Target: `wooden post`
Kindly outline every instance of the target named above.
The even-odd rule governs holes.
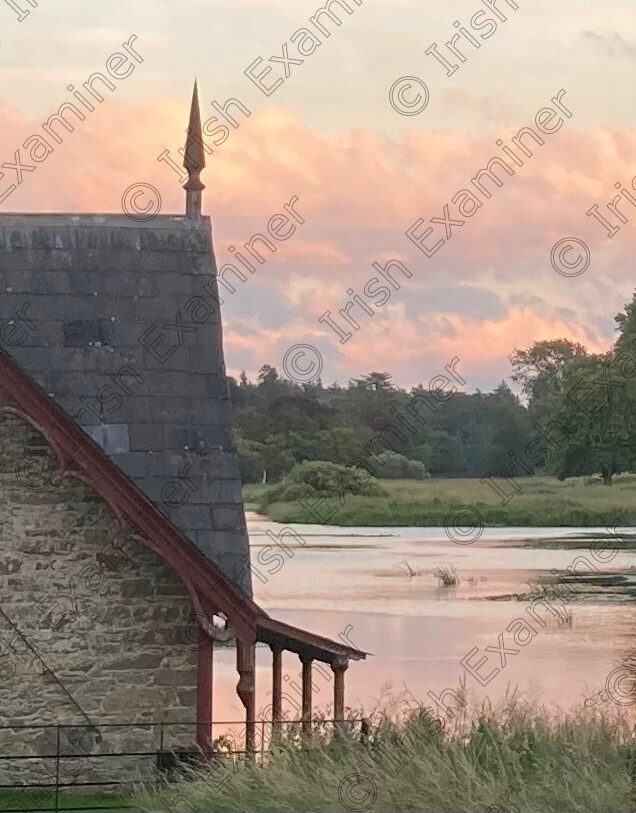
[[[312,700],[312,659],[301,656],[302,668],[302,718],[303,722],[302,727],[303,735],[308,738],[311,734]]]
[[[213,692],[213,640],[199,626],[197,658],[197,685],[196,740],[197,744],[204,752],[209,750],[212,742]]]
[[[341,659],[333,662],[331,665],[334,675],[334,718],[338,728],[343,728],[345,716],[345,672],[348,667],[348,659]]]
[[[245,709],[246,729],[246,751],[253,756],[256,750],[256,706],[255,683],[255,641],[243,641],[237,638],[237,670],[239,674],[239,680],[237,686],[237,693]]]
[[[279,731],[281,727],[282,717],[282,650],[272,647],[272,718],[273,720],[272,733]]]

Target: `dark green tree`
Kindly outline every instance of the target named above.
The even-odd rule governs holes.
[[[633,469],[636,462],[636,402],[629,391],[632,384],[619,369],[614,351],[607,354],[591,356],[573,361],[567,366],[561,393],[553,399],[550,424],[555,431],[552,439],[549,470],[562,480],[566,477],[600,473],[604,484],[611,485],[613,476]]]
[[[527,349],[515,349],[509,358],[513,367],[512,380],[521,385],[522,390],[528,401],[528,407],[534,419],[543,422],[550,410],[550,399],[561,394],[566,366],[574,360],[585,358],[587,351],[583,345],[566,339],[536,341]]]

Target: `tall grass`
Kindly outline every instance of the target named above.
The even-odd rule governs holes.
[[[432,572],[434,577],[438,579],[440,583],[443,587],[450,587],[458,585],[459,579],[456,570],[454,566],[443,566],[441,567],[436,567]]]
[[[147,811],[224,811],[228,813],[287,813],[293,811],[339,812],[444,811],[509,811],[553,813],[564,811],[616,813],[631,811],[630,797],[633,751],[630,722],[615,707],[601,716],[582,707],[568,715],[556,716],[513,697],[496,709],[486,707],[470,722],[465,714],[455,716],[444,729],[434,719],[430,710],[419,708],[402,720],[385,715],[377,721],[368,742],[349,735],[302,745],[295,740],[270,750],[263,765],[243,762],[239,768],[215,767],[213,782],[205,770],[192,770],[179,783],[142,791],[135,801]],[[223,783],[219,771],[227,772]]]
[[[320,503],[319,516],[329,518],[325,524],[347,526],[443,526],[451,510],[463,505],[473,506],[478,513],[468,511],[462,518],[462,524],[478,523],[482,517],[485,526],[533,526],[580,527],[605,526],[618,521],[628,524],[636,524],[636,479],[632,474],[615,478],[614,486],[608,487],[589,482],[589,478],[574,478],[562,482],[552,478],[516,478],[517,490],[503,479],[493,478],[493,482],[510,498],[507,502],[491,488],[477,479],[459,479],[416,481],[380,481],[386,495],[372,498],[344,494],[344,504],[337,498],[327,499]],[[281,502],[265,505],[263,487],[247,487],[250,500],[272,519],[279,522],[318,523],[319,519],[299,502]]]

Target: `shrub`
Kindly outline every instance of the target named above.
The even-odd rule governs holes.
[[[376,456],[378,464],[380,468],[378,472],[379,476],[384,479],[409,479],[420,480],[427,479],[430,475],[422,462],[409,459],[395,452],[386,451]]]
[[[455,567],[453,566],[436,567],[432,572],[435,577],[440,581],[441,586],[446,587],[456,586],[459,581]]]
[[[365,480],[356,471],[341,465],[323,461],[306,461],[295,466],[278,485],[268,490],[264,498],[266,506],[276,502],[294,502],[309,495],[312,499],[318,497],[338,497],[344,494],[373,497],[384,496],[384,491],[371,476]]]

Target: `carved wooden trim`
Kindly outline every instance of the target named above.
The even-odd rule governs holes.
[[[239,679],[237,685],[237,693],[245,709],[246,727],[246,752],[255,753],[256,737],[256,703],[255,680],[255,641],[237,639],[237,670],[239,674]]]

